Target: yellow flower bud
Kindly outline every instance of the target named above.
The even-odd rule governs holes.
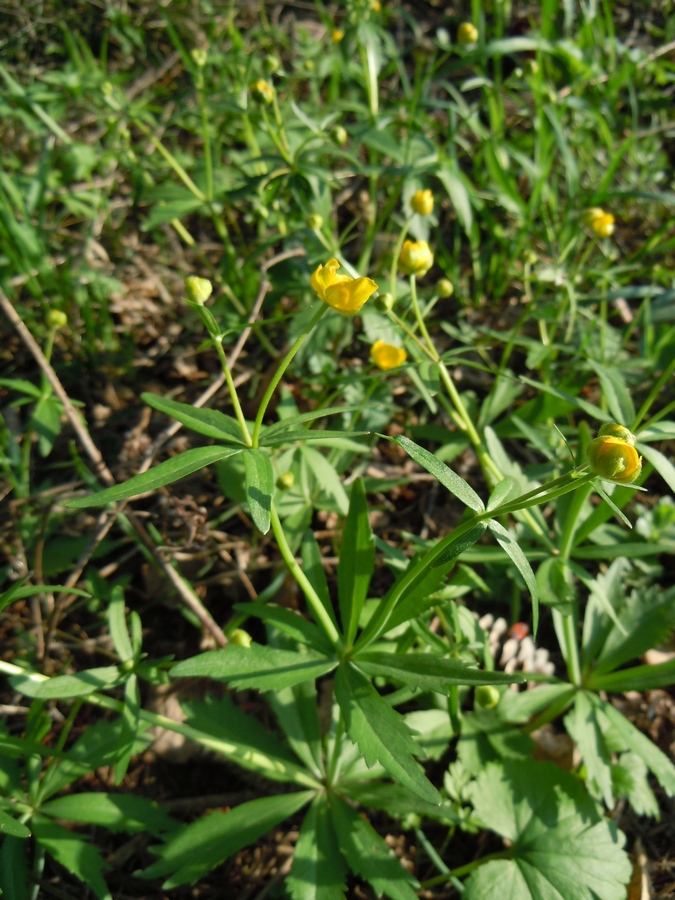
[[[372,0],[371,5],[371,10],[374,12],[380,12],[381,10],[381,3],[377,0]]]
[[[604,238],[611,236],[615,229],[615,218],[611,213],[607,213],[601,208],[591,208],[584,215],[584,220],[587,226],[591,228],[595,235],[599,237]]]
[[[404,243],[399,259],[399,267],[406,275],[415,275],[421,277],[425,275],[433,265],[434,259],[433,255],[426,241],[420,241],[414,242],[407,239]]]
[[[322,216],[318,214],[310,214],[307,218],[307,224],[310,229],[315,230],[319,230],[322,228],[324,221]]]
[[[424,216],[429,215],[432,213],[434,206],[434,197],[432,191],[428,189],[422,189],[415,192],[410,201],[411,207],[415,213]]]
[[[436,287],[436,291],[441,298],[447,298],[451,297],[454,293],[454,287],[450,280],[446,278],[442,278],[437,282]]]
[[[390,345],[381,340],[377,340],[372,346],[370,352],[370,356],[373,363],[379,368],[384,371],[398,367],[406,360],[407,354],[404,348]]]
[[[334,28],[331,33],[331,39],[333,43],[337,43],[341,42],[345,35],[345,33],[342,29]]]
[[[338,275],[337,271],[340,266],[339,262],[333,258],[324,265],[319,265],[310,278],[310,284],[321,300],[345,316],[352,316],[358,313],[364,304],[379,287],[372,279],[364,277],[352,278],[346,275]]]
[[[629,484],[635,481],[641,473],[642,465],[642,460],[635,447],[636,438],[628,429],[615,423],[611,423],[602,427],[597,438],[590,442],[587,451],[587,455],[591,470],[595,474],[620,484]]]
[[[263,79],[259,79],[252,83],[250,87],[251,93],[254,99],[259,102],[268,105],[272,103],[274,99],[274,89],[270,83]]]
[[[45,321],[49,330],[56,330],[65,327],[68,321],[66,314],[60,310],[54,309],[49,309],[46,314]]]
[[[194,276],[190,276],[185,281],[185,289],[188,300],[202,306],[208,300],[212,293],[213,289],[211,282],[207,279]]]
[[[462,46],[478,43],[479,35],[477,28],[471,22],[464,22],[459,25],[457,36],[457,42]]]
[[[252,638],[249,633],[242,629],[236,629],[233,630],[229,637],[229,639],[232,644],[246,648],[250,648],[252,642]]]

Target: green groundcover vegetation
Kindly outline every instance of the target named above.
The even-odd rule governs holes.
[[[2,898],[188,898],[617,900],[672,896],[674,675],[675,423],[675,183],[675,8],[671,3],[476,0],[458,5],[376,2],[237,3],[213,0],[7,3],[0,8],[0,536],[0,889]]]

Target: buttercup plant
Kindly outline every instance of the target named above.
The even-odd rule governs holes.
[[[672,76],[643,33],[626,56],[607,4],[549,12],[526,33],[508,4],[482,9],[453,36],[444,30],[409,31],[405,13],[369,0],[349,0],[340,11],[340,43],[322,6],[313,31],[291,18],[249,25],[238,10],[187,31],[171,10],[153,34],[182,77],[131,78],[115,59],[141,60],[145,33],[105,24],[102,60],[69,32],[70,65],[61,71],[55,52],[20,85],[21,66],[0,67],[8,92],[8,133],[18,133],[22,157],[9,150],[0,192],[1,277],[0,304],[43,374],[16,377],[21,355],[12,342],[0,423],[0,466],[13,496],[5,547],[17,557],[0,595],[12,641],[0,669],[10,679],[0,787],[0,891],[19,900],[85,889],[98,898],[186,892],[281,892],[289,900],[336,900],[359,893],[401,900],[459,891],[468,900],[499,896],[506,884],[517,899],[625,900],[634,830],[627,808],[652,818],[675,791],[675,768],[661,746],[633,725],[630,697],[657,689],[665,705],[675,666],[647,655],[675,626],[675,591],[661,582],[675,540],[669,504],[641,505],[639,491],[675,481],[669,457],[673,334],[667,317],[669,254],[660,244],[669,197],[656,185],[668,116],[650,103],[653,79]],[[225,801],[193,764],[189,817],[149,797],[173,798],[154,768],[150,729],[166,730],[229,763]],[[139,269],[128,292],[98,266],[96,244],[131,267],[137,217],[163,271],[161,311],[131,302],[149,274]],[[128,395],[149,382],[152,452],[134,461],[140,427],[124,443],[124,473],[136,463],[137,474],[117,484],[103,461]],[[118,410],[94,381],[77,410],[58,377],[76,387],[104,351],[100,379],[119,371]],[[608,241],[616,222],[596,204],[621,195],[623,216],[646,224],[620,236],[628,265],[615,264]],[[571,773],[541,761],[546,729],[564,731],[576,747]],[[483,627],[487,609],[515,650],[508,663]],[[171,690],[181,703],[180,722],[158,712],[148,697]],[[179,597],[185,618],[153,588],[155,567]],[[495,833],[488,856],[469,843],[480,829]],[[284,864],[272,857],[279,832],[293,851]],[[86,267],[65,253],[81,239]],[[597,124],[605,108],[602,149],[597,155]],[[182,425],[193,436],[166,443]],[[131,852],[129,866],[106,867]]]

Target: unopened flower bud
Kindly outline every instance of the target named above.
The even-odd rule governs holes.
[[[255,100],[266,105],[268,105],[272,103],[274,99],[274,89],[270,83],[264,79],[259,79],[252,83],[250,87],[252,96]]]
[[[307,224],[309,228],[316,231],[320,230],[323,226],[324,221],[322,216],[318,214],[310,214],[307,218]]]
[[[188,300],[199,305],[204,305],[211,295],[213,290],[213,286],[209,280],[195,276],[190,276],[185,281],[185,289]]]
[[[333,43],[337,43],[341,42],[345,35],[345,33],[342,29],[334,28],[331,33],[331,39]]]
[[[638,478],[642,469],[642,459],[635,448],[636,438],[625,426],[614,423],[603,426],[600,430],[598,437],[591,441],[587,449],[587,455],[591,471],[605,479],[621,484],[630,484]]]
[[[615,229],[615,217],[610,213],[605,212],[602,208],[593,208],[588,210],[584,215],[584,220],[587,226],[589,226],[596,236],[603,238],[611,236]]]
[[[280,490],[288,490],[293,487],[295,479],[293,472],[287,471],[281,474],[280,474],[276,481],[276,487]]]
[[[424,216],[429,215],[432,213],[434,206],[434,197],[432,191],[427,189],[415,191],[410,201],[411,207],[415,213]]]
[[[434,259],[433,255],[426,241],[420,241],[414,242],[406,239],[399,257],[399,266],[405,274],[421,277],[425,275],[433,265]]]
[[[194,48],[191,52],[191,56],[195,65],[199,68],[204,68],[206,64],[207,60],[208,53],[206,49],[202,48]]]
[[[475,706],[484,709],[493,709],[498,705],[501,696],[499,690],[493,685],[478,685],[474,691],[474,698]]]
[[[395,302],[393,295],[388,292],[380,294],[375,298],[373,302],[376,309],[381,312],[387,312],[392,310]]]
[[[66,314],[60,310],[54,309],[49,309],[46,314],[45,321],[49,330],[56,330],[65,327],[68,321]]]
[[[442,278],[437,282],[436,287],[436,291],[439,297],[443,298],[447,298],[451,297],[454,293],[454,287],[450,280],[446,278]]]
[[[274,54],[268,54],[263,61],[263,66],[265,70],[268,74],[273,74],[278,71],[281,66],[281,62],[278,56]]]
[[[345,128],[341,125],[337,125],[332,129],[331,133],[331,137],[334,143],[339,146],[343,146],[347,142],[348,138],[348,134]]]
[[[464,22],[459,25],[457,36],[457,42],[462,46],[478,43],[479,35],[477,28],[471,22]]]
[[[252,638],[250,634],[244,630],[238,628],[233,630],[229,637],[230,643],[249,649],[252,643]]]

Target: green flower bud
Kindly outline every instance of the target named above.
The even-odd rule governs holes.
[[[345,128],[340,125],[336,125],[331,132],[331,137],[334,143],[339,146],[343,146],[347,142],[348,138],[348,134]]]
[[[55,309],[51,309],[46,312],[45,320],[47,327],[51,330],[56,330],[65,327],[68,321],[66,314],[59,310]]]
[[[287,471],[281,474],[280,474],[276,481],[276,487],[280,490],[288,490],[293,487],[295,481],[293,472]]]
[[[263,79],[259,79],[252,83],[250,88],[253,99],[262,104],[269,105],[274,101],[274,88],[269,82]]]
[[[273,74],[279,70],[281,66],[281,62],[278,56],[274,54],[268,54],[263,61],[263,66],[265,70],[268,74]]]
[[[475,706],[484,709],[493,709],[498,705],[501,695],[498,689],[493,685],[478,685],[474,691],[474,698]]]
[[[310,229],[318,231],[323,227],[324,221],[322,216],[318,214],[310,214],[307,218],[307,224]]]
[[[395,300],[391,293],[387,292],[380,294],[374,299],[373,303],[376,309],[381,312],[387,312],[393,309]]]
[[[229,637],[230,643],[249,649],[252,642],[252,638],[249,633],[242,629],[237,629],[233,630]]]
[[[193,61],[197,67],[201,69],[205,67],[207,61],[208,51],[203,48],[193,48],[191,52],[191,56]]]
[[[441,298],[447,298],[451,297],[454,293],[454,287],[450,280],[445,278],[441,278],[436,285],[436,291]]]
[[[202,305],[208,300],[212,293],[213,287],[210,280],[194,276],[190,276],[185,281],[185,289],[187,297],[191,302]]]

